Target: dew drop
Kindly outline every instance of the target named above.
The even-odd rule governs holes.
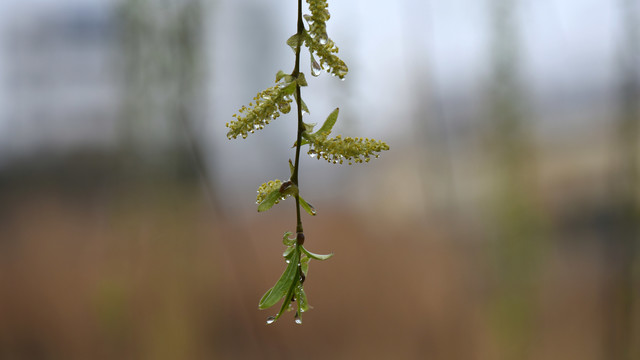
[[[300,324],[298,325],[302,324],[302,320],[299,315],[300,314],[296,313],[295,318],[295,320],[294,320],[296,324]]]
[[[318,34],[318,42],[322,45],[326,45],[328,41],[328,36],[326,32]]]
[[[287,259],[284,261],[288,264],[291,262],[289,261],[291,260]]]
[[[269,316],[266,321],[266,324],[271,324],[275,322],[276,318],[273,316]]]
[[[318,62],[317,62],[313,56],[311,58],[311,72],[312,76],[316,77],[320,75],[322,68]]]

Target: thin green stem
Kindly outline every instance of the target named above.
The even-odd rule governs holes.
[[[301,99],[301,94],[300,85],[296,83],[296,99],[298,122],[297,137],[294,169],[291,180],[300,190],[299,181],[299,175],[300,145],[302,141],[302,136],[304,129],[303,125]],[[295,67],[292,76],[297,78],[300,73],[301,41],[300,40],[305,30],[302,18],[302,0],[298,0],[298,9],[297,32],[299,41],[296,47]],[[295,194],[297,222],[296,231],[299,233],[303,232],[301,216],[299,195]]]

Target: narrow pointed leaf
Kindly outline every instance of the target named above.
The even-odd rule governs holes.
[[[291,174],[291,176],[293,175],[295,168],[293,163],[291,159],[289,159],[289,166]]]
[[[258,212],[262,212],[268,210],[280,199],[281,195],[278,188],[269,193],[265,198],[258,206]]]
[[[268,290],[267,291],[263,296],[260,301],[259,304],[262,304],[269,296],[273,290],[273,287]]]
[[[332,129],[335,124],[336,123],[339,111],[339,108],[336,108],[327,118],[320,129],[314,134],[317,134],[323,136],[327,136],[331,133]]]
[[[316,209],[310,204],[305,201],[302,197],[299,197],[299,200],[300,204],[305,211],[309,214],[313,216],[315,216],[317,213]]]
[[[279,300],[288,295],[288,294],[296,280],[298,263],[300,260],[300,251],[295,251],[287,267],[274,287],[264,295],[259,304],[259,309],[266,309],[276,304]]]
[[[304,312],[308,311],[310,307],[308,303],[307,297],[301,284],[295,288],[295,297],[297,301],[299,312]]]
[[[300,247],[302,250],[308,257],[309,257],[316,260],[326,260],[330,258],[334,255],[333,253],[325,255],[317,254],[311,252],[306,249],[302,246]]]
[[[281,79],[287,75],[287,74],[283,73],[285,72],[281,70],[279,70],[276,75],[276,83],[280,81]]]
[[[310,258],[306,256],[300,260],[301,268],[302,272],[305,276],[306,277],[308,273],[309,264]]]
[[[300,100],[302,111],[308,113],[306,114],[310,114],[310,112],[304,100],[300,99]],[[294,92],[293,95],[296,100],[298,99],[297,94],[298,93]]]
[[[284,300],[279,311],[275,317],[275,319],[276,319],[280,318],[283,313],[287,310],[291,309],[291,301],[294,295],[294,291],[295,283],[294,281],[289,289],[284,298]]]

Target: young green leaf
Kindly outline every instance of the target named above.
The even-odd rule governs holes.
[[[309,257],[313,259],[323,261],[321,260],[326,260],[332,257],[333,255],[333,253],[325,255],[317,254],[311,252],[302,246],[300,246],[300,247],[305,254]]]
[[[335,124],[336,123],[339,111],[339,108],[337,108],[332,112],[330,114],[325,121],[322,126],[314,135],[327,136],[331,133],[332,129]]]
[[[300,262],[301,266],[301,270],[305,277],[307,276],[308,272],[310,258],[306,256],[305,256],[301,258]]]
[[[292,82],[282,88],[282,93],[285,95],[293,95],[295,92],[296,87],[296,83],[294,82]]]
[[[310,307],[308,303],[307,297],[301,284],[297,286],[296,286],[294,291],[295,293],[295,297],[297,301],[299,312],[306,312]]]
[[[259,309],[266,309],[276,304],[279,300],[288,295],[290,290],[297,280],[296,277],[298,270],[298,264],[300,260],[300,251],[294,251],[293,255],[288,264],[287,267],[276,284],[264,295],[259,304]]]
[[[300,204],[305,211],[309,214],[313,216],[315,216],[317,213],[316,209],[310,204],[305,201],[301,196],[299,196],[299,200]]]
[[[283,244],[287,246],[291,246],[296,244],[297,237],[291,238],[290,238],[293,233],[288,231],[284,233],[283,238]]]
[[[300,103],[302,111],[308,113],[306,114],[310,114],[310,112],[304,100],[300,99]],[[297,93],[295,93],[293,94],[296,101],[298,101]]]
[[[296,284],[295,280],[291,285],[286,294],[284,298],[284,300],[279,311],[275,317],[275,319],[277,319],[283,314],[285,310],[290,310],[291,308],[291,303],[294,296],[294,289],[296,285]]]
[[[269,210],[281,197],[281,195],[279,189],[278,189],[271,191],[265,198],[258,206],[258,212],[261,212]]]
[[[304,73],[300,72],[298,75],[297,82],[298,85],[302,87],[308,86],[308,84],[305,77]]]
[[[293,163],[291,159],[289,159],[289,165],[291,176],[293,175],[295,168]]]
[[[260,301],[259,304],[261,304],[269,297],[273,290],[273,287],[268,290],[267,291],[263,296]]]
[[[300,100],[302,111],[308,113],[306,114],[310,114],[310,111],[307,106],[305,102],[302,99]]]
[[[285,42],[293,49],[294,53],[297,51],[297,46],[302,44],[304,40],[305,36],[304,37],[305,32],[301,34],[297,33],[293,35]]]
[[[306,133],[312,133],[314,128],[316,125],[315,123],[311,124],[305,123],[303,121],[304,131]]]
[[[286,248],[286,249],[283,253],[283,257],[287,259],[290,259],[294,250],[295,246],[290,246]]]

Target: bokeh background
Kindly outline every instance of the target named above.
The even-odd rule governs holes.
[[[640,359],[639,205],[640,43],[640,4],[634,0],[465,0],[331,1],[328,28],[351,72],[344,83],[326,74],[310,80],[302,95],[311,109],[308,122],[321,122],[337,105],[341,109],[336,133],[385,139],[392,149],[368,165],[340,166],[304,157],[301,167],[301,189],[319,215],[304,218],[307,248],[320,253],[335,252],[331,261],[312,262],[306,290],[314,310],[304,314],[304,325],[296,325],[290,313],[268,327],[264,320],[276,310],[258,311],[257,302],[283,271],[281,235],[295,228],[294,206],[290,199],[266,213],[256,213],[255,189],[266,180],[287,177],[295,131],[293,116],[285,116],[245,140],[227,141],[225,123],[259,91],[272,85],[276,71],[293,69],[294,55],[284,41],[295,32],[295,0],[24,0],[0,2],[0,359],[544,359]]]

